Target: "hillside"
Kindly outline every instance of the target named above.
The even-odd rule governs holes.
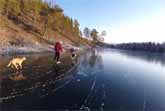
[[[91,43],[80,36],[79,24],[77,20],[73,20],[63,14],[63,10],[58,6],[51,7],[46,3],[41,0],[31,0],[27,1],[17,0],[12,0],[16,2],[10,3],[9,2],[9,1],[2,0],[1,2],[2,2],[0,6],[0,54],[11,53],[20,53],[25,52],[23,53],[33,52],[50,51],[52,50],[48,47],[53,44],[57,41],[63,41],[64,46],[70,45],[79,46],[87,46],[91,45]],[[20,2],[24,4],[24,8],[20,7],[23,6],[17,3],[20,3]],[[57,13],[56,9],[61,9],[62,11]],[[50,10],[47,14],[43,14],[46,10]],[[37,7],[30,7],[31,3]],[[25,4],[28,8],[26,10]]]

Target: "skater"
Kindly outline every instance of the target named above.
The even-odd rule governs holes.
[[[60,59],[60,53],[61,53],[63,49],[62,48],[62,42],[56,42],[54,47],[55,51],[55,54],[54,59],[58,65],[60,63],[62,62],[58,59]]]

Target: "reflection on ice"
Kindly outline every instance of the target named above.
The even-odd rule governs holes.
[[[19,81],[28,79],[22,74],[22,72],[21,71],[17,71],[16,73],[9,76],[10,79],[14,81]]]
[[[79,66],[78,70],[78,74],[86,77],[87,76],[93,75],[98,73],[102,71],[103,67],[102,61],[102,57],[97,50],[93,50],[90,52],[85,54],[80,58],[81,64]]]

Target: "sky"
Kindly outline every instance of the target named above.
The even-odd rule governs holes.
[[[48,0],[59,5],[63,8],[66,15],[78,20],[80,24],[80,28],[83,29],[84,27],[88,27],[91,29],[95,28],[100,32],[106,29],[107,35],[105,38],[105,42],[110,43],[118,43],[139,42],[149,42],[147,41],[156,42],[165,42],[165,0]]]

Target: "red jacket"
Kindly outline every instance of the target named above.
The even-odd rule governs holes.
[[[59,52],[62,51],[62,46],[58,41],[55,45],[55,52]]]

